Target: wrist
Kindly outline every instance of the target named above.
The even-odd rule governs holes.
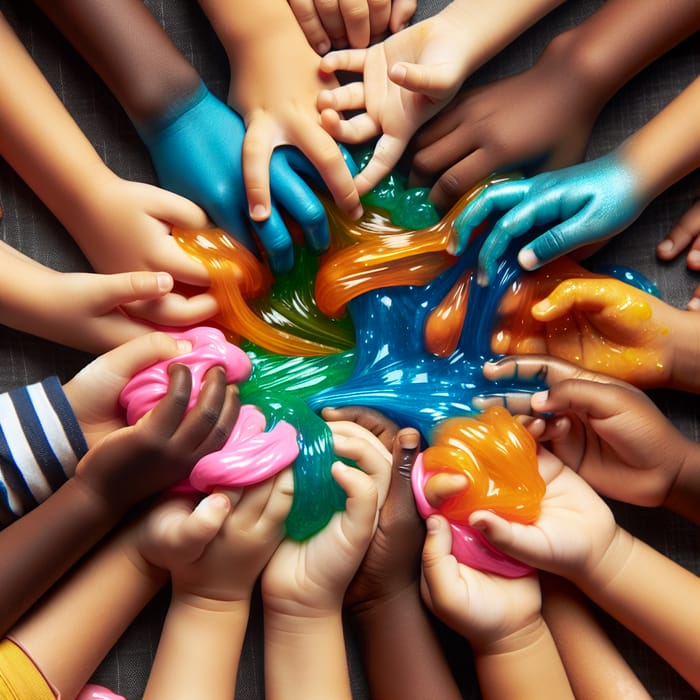
[[[578,574],[570,577],[573,583],[595,600],[595,592],[604,590],[609,586],[624,567],[632,552],[635,537],[616,524],[613,535],[608,545],[596,560],[583,568]]]
[[[401,617],[412,607],[422,607],[418,582],[414,581],[403,587],[376,598],[365,599],[346,607],[354,626],[360,629],[372,629],[378,624],[386,624]]]
[[[468,639],[475,655],[483,657],[517,653],[525,651],[549,636],[549,630],[543,617],[539,613],[535,618],[525,621],[516,629],[504,633],[499,632]]]
[[[691,312],[673,308],[671,312],[678,317],[678,323],[668,324],[673,328],[678,329],[673,334],[670,345],[672,350],[669,384],[669,388],[696,393],[700,392],[700,376],[697,371],[697,367],[700,360],[700,325],[693,316]]]

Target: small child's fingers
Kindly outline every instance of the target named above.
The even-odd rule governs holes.
[[[391,4],[391,15],[389,21],[389,28],[390,32],[395,33],[404,28],[416,11],[417,5],[416,0],[394,0]]]
[[[247,126],[246,134],[244,138],[241,155],[243,166],[244,182],[249,209],[249,215],[252,220],[260,222],[269,218],[271,211],[270,172],[270,162],[273,150],[273,132],[274,126],[269,118],[264,115],[260,117],[254,117]]]
[[[678,256],[700,233],[700,202],[696,202],[681,218],[678,222],[671,230],[666,238],[658,244],[656,251],[659,258],[666,261],[671,260]],[[690,265],[690,259],[688,261],[690,269],[699,269]],[[698,263],[700,263],[700,255],[698,257]]]
[[[191,503],[184,499],[173,500],[162,506],[151,527],[152,531],[151,537],[158,548],[164,551],[168,550],[188,560],[193,560],[199,557],[204,549],[220,530],[231,508],[231,502],[225,494],[216,493],[206,497],[193,508]]]
[[[90,283],[89,301],[93,309],[104,313],[129,302],[147,300],[161,297],[171,291],[174,283],[173,276],[166,272],[139,271],[112,274],[98,275],[89,274],[81,275],[81,279]]]
[[[209,293],[205,293],[187,296],[171,292],[164,296],[147,301],[136,301],[123,304],[124,308],[131,316],[145,320],[157,325],[171,327],[188,327],[199,325],[213,317],[219,310],[218,303],[215,297]]]
[[[398,430],[397,424],[379,411],[365,406],[346,406],[337,408],[329,407],[322,409],[322,417],[327,421],[350,421],[358,424],[376,435],[387,449],[391,449]]]
[[[349,49],[330,52],[324,56],[321,61],[320,68],[323,72],[330,73],[340,70],[360,73],[363,72],[366,58],[368,53],[367,49]]]
[[[465,491],[469,486],[469,478],[464,474],[442,472],[434,475],[427,480],[424,487],[424,495],[429,505],[434,508],[438,509],[443,505],[445,501]]]
[[[367,164],[358,174],[355,179],[358,192],[363,195],[368,192],[387,175],[389,174],[399,161],[405,150],[408,139],[384,133],[380,137],[375,145],[373,154]]]
[[[687,311],[700,311],[700,284],[694,290],[692,295],[687,304]]]
[[[378,492],[374,480],[362,471],[348,466],[340,462],[335,462],[331,467],[332,476],[347,495],[345,511],[341,515],[341,528],[347,540],[354,546],[367,546],[375,529],[378,517]]]
[[[389,78],[397,85],[408,90],[422,94],[434,99],[442,99],[454,89],[454,79],[449,71],[443,70],[441,66],[436,66],[401,62],[389,67]]]
[[[363,83],[356,82],[346,84],[333,89],[325,89],[320,91],[317,100],[317,108],[321,111],[328,109],[337,112],[360,109],[365,106],[365,89]]]
[[[427,532],[422,553],[421,592],[424,600],[430,609],[437,612],[443,605],[442,601],[449,600],[450,596],[450,591],[459,577],[459,565],[455,557],[451,555],[452,537],[448,522],[443,516],[431,515],[426,521]]]

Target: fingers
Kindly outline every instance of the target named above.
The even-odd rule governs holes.
[[[392,486],[396,483],[403,483],[407,489],[412,489],[411,484],[411,473],[420,449],[420,434],[415,428],[403,428],[396,435],[392,447],[392,475],[398,475],[398,479],[392,478]]]
[[[392,65],[389,69],[388,75],[390,80],[400,87],[419,93],[434,99],[443,99],[454,90],[454,78],[451,72],[443,66],[428,65],[403,62],[399,62]]]
[[[300,149],[319,173],[323,181],[338,207],[349,214],[354,220],[362,216],[362,207],[352,174],[338,145],[332,137],[322,128],[315,126],[313,130],[306,128],[295,135],[295,141]]]
[[[389,32],[395,33],[406,27],[415,13],[417,6],[416,0],[394,0],[391,4],[391,12],[389,22]],[[373,36],[377,34],[373,31]]]
[[[522,380],[538,384],[545,384],[550,387],[563,380],[576,378],[599,382],[610,383],[616,381],[609,376],[589,371],[565,360],[546,355],[533,355],[521,356],[515,355],[484,363],[483,369],[484,377],[491,381],[506,380]]]
[[[166,272],[140,271],[100,275],[88,275],[85,280],[91,285],[89,297],[91,303],[97,312],[107,312],[128,302],[151,299],[161,297],[171,291],[174,283],[172,276]]]
[[[236,385],[227,385],[226,373],[222,367],[216,366],[207,371],[197,402],[183,419],[177,430],[178,443],[184,452],[192,452],[201,456],[220,450],[228,438],[238,415],[240,404]]]
[[[533,306],[531,310],[533,318],[542,322],[550,322],[562,317],[575,309],[591,312],[601,312],[606,306],[615,304],[617,297],[614,290],[608,285],[602,285],[599,279],[569,279],[562,282],[546,297]]]
[[[451,599],[450,592],[454,590],[460,578],[459,571],[459,565],[455,557],[451,555],[452,541],[452,534],[447,521],[444,517],[437,515],[431,515],[426,521],[427,533],[423,547],[422,558],[421,592],[424,599],[429,608],[435,611],[441,608],[441,601],[446,601]]]
[[[208,225],[208,218],[206,212],[200,207],[184,197],[159,187],[149,186],[150,205],[149,210],[150,214],[166,222],[173,227],[192,230],[205,229]]]
[[[364,48],[368,46],[371,38],[370,8],[367,0],[340,0],[339,4],[347,42],[352,48]],[[373,3],[378,6],[379,13],[375,19],[378,23],[382,24],[382,15],[386,15],[383,20],[384,27],[388,23],[389,13],[389,8],[386,0]]]
[[[347,407],[333,408],[329,407],[322,409],[322,417],[327,421],[347,421],[356,423],[374,434],[381,442],[387,450],[392,450],[399,426],[382,413],[374,409],[362,406],[345,406]]]
[[[273,149],[272,129],[273,125],[269,119],[264,116],[258,116],[254,114],[248,124],[241,151],[244,182],[250,217],[253,221],[263,221],[270,216],[271,208],[270,175],[270,165]]]
[[[390,173],[399,161],[407,145],[407,140],[384,133],[377,141],[372,156],[365,166],[358,174],[355,179],[358,192],[363,195],[370,191],[385,177]]]
[[[374,480],[367,474],[358,469],[353,468],[340,462],[335,462],[331,469],[332,476],[347,496],[345,510],[341,516],[340,522],[345,537],[355,546],[368,543],[374,531],[376,525],[379,505],[379,495]]]
[[[686,212],[671,230],[666,238],[658,244],[656,251],[658,257],[667,261],[676,258],[693,241],[693,245],[687,256],[687,263],[689,268],[695,270],[700,269],[700,201],[698,201]]]
[[[368,53],[367,49],[349,49],[332,52],[322,57],[320,65],[320,70],[326,73],[330,73],[338,71],[345,71],[359,73],[363,72],[365,63]]]
[[[442,173],[431,189],[429,197],[438,209],[446,210],[455,204],[460,197],[496,170],[495,163],[489,154],[484,149],[479,149],[471,153],[451,167],[443,168],[440,172]],[[465,245],[469,241],[466,238]]]
[[[316,10],[313,0],[289,0],[289,4],[310,45],[315,49],[318,54],[322,56],[332,48],[331,40],[326,31],[319,15]]]
[[[546,391],[538,392],[532,395],[531,403],[533,410],[543,413],[570,413],[585,414],[591,419],[605,419],[620,412],[620,406],[629,406],[636,396],[642,396],[636,389],[623,387],[618,385],[580,379],[566,379],[556,384]]]
[[[390,467],[391,463],[391,454],[375,435],[355,423],[346,421],[327,423],[333,435],[333,442],[335,453],[340,457],[352,460],[358,464],[362,470],[372,478],[375,483],[380,505],[384,503],[388,492],[391,475]]]
[[[190,500],[181,499],[166,501],[150,518],[149,528],[150,532],[149,537],[157,548],[165,553],[169,551],[189,561],[197,560],[209,544],[221,530],[231,509],[231,501],[224,493],[216,493],[205,497],[193,509]]]
[[[171,292],[160,298],[142,302],[136,301],[123,304],[124,308],[131,316],[142,319],[158,326],[171,327],[189,327],[198,325],[212,318],[219,311],[218,302],[211,293],[197,294],[190,297]]]
[[[446,473],[438,473],[428,479],[424,487],[424,497],[431,507],[438,509],[449,499],[465,491],[469,486],[469,479],[465,474]]]
[[[687,304],[687,311],[700,311],[700,284],[694,290],[692,295],[690,299]]]

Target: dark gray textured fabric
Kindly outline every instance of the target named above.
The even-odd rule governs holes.
[[[118,103],[82,60],[31,4],[0,0],[0,6],[65,104],[111,169],[127,179],[155,182],[147,154]],[[697,172],[659,197],[630,229],[611,243],[597,256],[601,262],[629,265],[643,272],[657,284],[664,299],[682,307],[700,280],[700,275],[687,271],[683,257],[670,264],[659,264],[653,248],[692,202],[700,182]],[[624,87],[601,114],[590,142],[589,156],[594,157],[614,147],[653,116],[699,73],[700,57],[697,41],[691,39],[667,54]],[[60,270],[89,270],[83,256],[61,226],[4,162],[0,162],[0,204],[5,212],[0,225],[2,239],[45,264]],[[225,97],[229,73],[225,55],[194,0],[148,0],[147,4],[216,95]],[[138,617],[95,674],[95,680],[134,700],[141,696],[155,649],[168,598],[165,591]],[[90,359],[87,355],[0,327],[0,390],[38,380],[51,373],[66,380]],[[620,524],[697,574],[700,568],[697,528],[660,509],[645,509],[612,503]],[[472,85],[527,69],[552,37],[583,19],[602,3],[598,0],[570,1],[541,21],[470,79]],[[697,695],[653,652],[602,614],[605,627],[655,698],[691,698]],[[257,598],[240,666],[237,698],[252,700],[264,697],[263,681],[261,612]],[[666,414],[690,439],[699,440],[698,398],[664,390],[652,393]],[[468,646],[448,630],[441,631],[466,699],[478,697]],[[350,638],[349,653],[355,698],[369,698],[356,647]],[[418,18],[426,17],[447,3],[440,0],[419,1]]]

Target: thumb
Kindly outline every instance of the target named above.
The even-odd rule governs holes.
[[[430,515],[426,521],[426,526],[427,532],[423,549],[422,557],[423,571],[427,579],[431,579],[431,573],[451,554],[452,540],[451,532],[448,522],[443,516],[435,515]]]
[[[442,99],[451,94],[455,87],[454,77],[446,64],[432,65],[426,65],[403,62],[399,62],[390,67],[388,75],[391,81],[397,85],[413,92],[419,93],[433,99]]]
[[[91,296],[97,309],[102,312],[106,312],[124,304],[136,301],[143,301],[161,297],[168,293],[172,290],[174,282],[172,276],[166,272],[139,271],[102,275],[92,275],[92,284]]]

